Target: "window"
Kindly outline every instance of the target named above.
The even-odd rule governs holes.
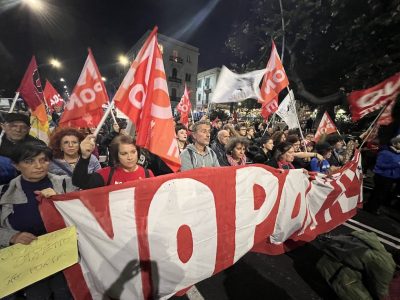
[[[197,80],[197,88],[201,88],[202,84],[202,80]]]
[[[185,77],[185,81],[188,82],[192,81],[191,80],[191,74],[187,73],[186,73]]]
[[[174,58],[178,57],[178,51],[177,50],[173,50],[172,53],[173,57],[176,57]]]
[[[206,78],[205,81],[205,88],[208,89],[210,88],[210,78]]]
[[[172,70],[172,76],[173,78],[177,78],[177,70],[178,69],[174,68]]]
[[[198,94],[198,97],[197,102],[201,103],[201,94]]]
[[[189,55],[187,55],[187,62],[190,63],[191,63],[191,59]]]

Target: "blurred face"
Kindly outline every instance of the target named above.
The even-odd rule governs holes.
[[[222,128],[222,121],[218,121],[217,123],[216,121],[215,127],[218,129]]]
[[[328,151],[324,156],[324,158],[329,159],[332,155],[332,150]]]
[[[310,152],[312,152],[314,149],[313,145],[308,145],[307,147],[307,151]]]
[[[300,150],[300,141],[297,141],[297,142],[293,144],[293,149],[294,147],[295,152],[299,152]]]
[[[218,138],[219,142],[223,145],[226,145],[229,140],[230,136],[229,132],[225,130],[223,130],[218,134]]]
[[[119,145],[118,158],[120,163],[122,167],[123,168],[129,171],[135,171],[137,167],[138,155],[136,146],[135,146],[131,144],[121,144]]]
[[[247,135],[253,137],[254,137],[254,130],[255,129],[251,128],[247,131]]]
[[[234,159],[238,160],[243,158],[245,154],[246,149],[244,145],[239,143],[235,147],[232,151],[232,155],[233,159]]]
[[[312,134],[307,134],[305,138],[305,139],[309,141],[313,141],[314,137],[314,135]]]
[[[239,132],[240,135],[242,136],[246,136],[247,128],[245,127],[240,127]]]
[[[22,161],[15,165],[16,169],[21,172],[22,177],[26,180],[32,182],[37,182],[41,180],[47,176],[49,164],[49,159],[42,153],[33,158],[26,159]]]
[[[271,139],[270,139],[264,144],[263,145],[264,149],[269,150],[267,151],[272,151],[274,146],[273,140]]]
[[[30,127],[25,124],[24,122],[20,121],[16,121],[8,123],[7,122],[2,125],[2,129],[4,130],[6,136],[10,141],[17,142],[23,140],[28,133],[29,133]]]
[[[187,131],[184,129],[180,129],[177,133],[177,139],[182,142],[186,142],[187,140]]]
[[[338,141],[334,146],[335,149],[338,150],[342,149],[344,143],[342,142],[344,141]]]
[[[294,158],[294,154],[295,152],[293,147],[290,148],[290,149],[281,156],[281,160],[285,162],[293,162]]]
[[[73,156],[78,154],[79,148],[79,139],[75,136],[69,135],[62,137],[60,144],[60,148],[63,153],[69,156]]]
[[[286,141],[286,135],[284,134],[282,134],[280,141],[281,143]]]
[[[210,141],[210,133],[211,129],[209,125],[203,124],[202,124],[197,127],[197,131],[195,132],[193,132],[193,138],[195,139],[196,143],[202,146],[206,146],[209,145]]]

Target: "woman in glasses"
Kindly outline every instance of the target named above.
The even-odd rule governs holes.
[[[57,194],[61,194],[75,190],[70,177],[54,175],[48,172],[50,162],[52,155],[52,151],[45,144],[38,142],[28,142],[23,144],[14,151],[11,158],[16,168],[22,174],[15,178],[7,185],[0,186],[0,248],[7,247],[14,244],[21,244],[28,245],[39,236],[47,233],[39,209],[38,202],[36,198],[39,194],[48,197]],[[29,286],[23,289],[27,299],[50,299],[51,295],[55,299],[71,299],[70,293],[61,271]]]
[[[74,169],[80,157],[80,142],[84,139],[84,135],[76,129],[72,128],[63,128],[57,131],[50,139],[50,146],[53,151],[53,155],[54,159],[50,163],[49,168],[49,172],[54,174],[61,175],[67,175],[71,177]],[[97,158],[91,154],[90,159],[88,166],[88,173],[90,174],[102,168]]]

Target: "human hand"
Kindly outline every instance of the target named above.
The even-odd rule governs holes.
[[[16,244],[20,243],[21,244],[28,245],[33,241],[37,239],[38,238],[34,235],[30,233],[26,232],[20,232],[12,236],[9,243],[12,244]]]
[[[47,198],[53,196],[57,194],[54,189],[50,188],[45,188],[47,189],[44,189],[40,191],[34,191],[35,194],[39,196],[39,195],[44,197]]]
[[[94,151],[95,147],[95,135],[90,134],[86,136],[86,137],[80,144],[80,149],[82,158],[86,159],[90,157],[91,153]]]
[[[316,156],[316,158],[320,161],[324,160],[324,157],[321,155],[317,153]]]

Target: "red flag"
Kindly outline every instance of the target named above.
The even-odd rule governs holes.
[[[191,104],[189,96],[189,92],[188,92],[186,84],[185,83],[184,93],[178,105],[177,104],[177,109],[180,113],[180,123],[184,125],[188,128],[189,124],[188,117],[189,119],[189,113],[191,109]]]
[[[325,112],[318,127],[317,131],[314,138],[315,142],[318,142],[322,135],[327,134],[325,135],[330,134],[338,131],[334,123],[327,112]]]
[[[390,124],[393,121],[392,116],[392,111],[394,106],[396,102],[396,100],[392,100],[387,106],[377,121],[377,124],[380,125],[386,125]]]
[[[278,102],[276,99],[271,100],[273,101],[267,102],[263,102],[262,105],[261,110],[261,114],[264,120],[267,121],[270,115],[276,111],[277,111],[278,107],[279,107]]]
[[[289,85],[289,82],[281,61],[274,42],[272,42],[272,49],[271,53],[266,69],[266,73],[265,73],[261,89],[261,93],[262,99],[259,99],[259,102],[263,102],[268,103],[278,98],[279,92]]]
[[[155,27],[145,42],[131,66],[116,94],[114,98],[116,107],[129,117],[136,126],[137,140],[137,144],[148,149],[162,158],[174,172],[180,169],[179,149],[177,144],[165,72],[162,57],[157,40],[157,27]]]
[[[388,103],[396,99],[397,96],[400,92],[400,73],[396,73],[396,74],[384,81],[368,89],[353,92],[348,95],[348,100],[353,121],[357,121],[366,115],[374,111],[379,109]]]
[[[83,128],[96,127],[99,123],[103,115],[102,105],[108,102],[109,99],[100,73],[91,50],[89,49],[89,54],[85,63],[81,74],[71,96],[65,106],[64,111],[61,117],[59,124],[60,127],[79,127]]]
[[[37,117],[40,123],[44,124],[48,121],[46,109],[44,103],[44,97],[35,56],[33,56],[17,91],[18,91],[32,112],[32,116]]]
[[[64,100],[63,99],[57,91],[51,84],[47,79],[46,82],[44,92],[44,98],[51,113],[54,109],[54,106],[61,106],[64,104]]]

